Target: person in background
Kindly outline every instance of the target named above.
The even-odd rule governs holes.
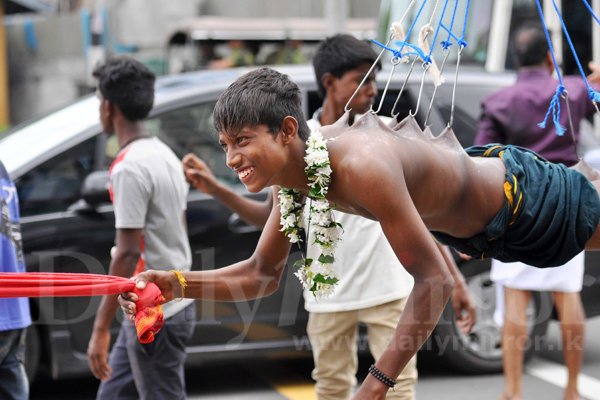
[[[277,50],[267,56],[265,63],[277,65],[282,64],[304,64],[308,61],[302,52],[302,41],[298,40],[289,40],[282,44],[281,44]]]
[[[189,271],[191,267],[191,252],[188,240],[185,219],[188,188],[180,161],[169,147],[159,140],[148,135],[143,121],[153,107],[155,76],[145,65],[129,57],[117,57],[96,68],[93,75],[98,79],[97,95],[100,100],[100,118],[105,133],[116,135],[121,149],[110,169],[110,190],[114,206],[116,233],[116,250],[109,268],[109,275],[128,277],[148,269],[168,271]],[[164,325],[153,342],[143,344],[139,342],[135,325],[128,320],[124,320],[107,365],[107,357],[110,341],[110,326],[117,312],[118,304],[115,295],[103,298],[95,319],[93,332],[88,347],[88,362],[95,376],[102,380],[97,395],[98,399],[186,399],[184,368],[186,353],[185,345],[193,333],[195,322],[195,302],[191,298],[163,305]],[[177,291],[183,298],[182,288]]]
[[[502,339],[505,385],[501,400],[521,400],[522,389],[523,353],[528,338],[526,310],[531,298],[531,291],[552,291],[562,330],[564,358],[569,372],[568,384],[565,390],[565,400],[579,400],[577,377],[581,367],[583,354],[585,314],[580,296],[584,270],[584,256],[583,252],[561,267],[543,269],[535,268],[522,263],[504,263],[493,259],[491,277],[497,284],[499,296],[495,318],[502,326]],[[518,81],[512,86],[491,95],[484,100],[475,145],[493,143],[511,144],[529,148],[552,162],[572,166],[579,161],[570,132],[558,137],[554,124],[548,123],[544,129],[537,125],[543,121],[559,81],[552,77],[554,65],[542,25],[526,24],[517,31],[514,37],[515,62],[519,65]],[[580,121],[595,111],[584,81],[579,77],[564,77],[563,82],[567,90],[576,141],[579,136]],[[560,114],[560,124],[570,128],[567,111]],[[593,81],[597,80],[596,75],[588,77]],[[561,106],[566,106],[563,99]]]
[[[247,48],[246,43],[242,40],[232,40],[228,42],[228,48],[229,52],[227,56],[222,58],[209,61],[207,67],[211,69],[221,69],[254,65],[254,54]]]
[[[28,298],[0,298],[0,398],[10,400],[27,400],[29,396],[29,384],[24,365],[24,358],[25,342],[27,327],[32,324]],[[0,182],[1,186],[0,195],[1,220],[0,243],[0,272],[17,273],[26,272],[21,238],[20,223],[19,202],[16,188],[14,184],[1,161],[0,162]]]

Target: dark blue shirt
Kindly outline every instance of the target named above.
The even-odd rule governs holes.
[[[25,272],[25,266],[23,253],[19,220],[19,203],[16,188],[9,176],[4,166],[0,160],[0,183],[1,187],[0,196],[1,225],[0,236],[0,272]],[[0,331],[18,329],[24,328],[31,325],[31,319],[28,298],[10,298],[6,299],[0,299]]]

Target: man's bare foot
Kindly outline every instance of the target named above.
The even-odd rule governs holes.
[[[579,394],[577,389],[576,384],[568,384],[565,390],[564,400],[583,400],[581,396]]]
[[[567,391],[566,390],[564,400],[584,400],[579,395],[577,392],[573,392]]]

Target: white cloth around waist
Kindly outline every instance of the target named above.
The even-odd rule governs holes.
[[[499,326],[503,326],[504,310],[504,287],[522,290],[574,293],[580,292],[582,288],[585,263],[584,252],[581,252],[567,263],[561,266],[552,268],[538,268],[518,262],[512,263],[506,263],[493,259],[492,264],[490,279],[496,283],[496,308],[494,314],[494,320]]]
[[[494,259],[492,262],[491,274],[490,279],[495,282],[507,287],[515,289],[541,291],[578,292],[581,291],[583,281],[584,267],[584,252],[582,252],[562,266],[551,268],[538,268],[518,262],[512,263],[504,263]]]

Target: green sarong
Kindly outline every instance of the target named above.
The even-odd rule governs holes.
[[[537,267],[552,267],[562,265],[582,251],[596,229],[600,220],[600,199],[595,188],[584,175],[561,164],[550,163],[542,157],[527,149],[511,145],[490,144],[485,146],[476,146],[465,149],[471,157],[501,157],[507,167],[505,186],[505,205],[486,228],[484,232],[467,239],[456,238],[440,232],[432,232],[433,236],[441,243],[448,245],[463,253],[479,259],[494,258],[504,262],[513,262],[518,261]]]

